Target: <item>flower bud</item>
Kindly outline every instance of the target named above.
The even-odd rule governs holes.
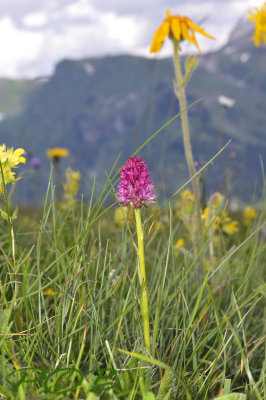
[[[224,197],[220,192],[216,192],[210,197],[209,202],[209,207],[214,210],[215,210],[219,209],[222,205],[224,198]]]

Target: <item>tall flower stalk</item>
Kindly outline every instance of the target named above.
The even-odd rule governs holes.
[[[150,341],[149,322],[148,299],[148,294],[146,278],[145,260],[144,251],[144,237],[141,218],[141,213],[139,207],[134,210],[135,214],[136,225],[138,244],[139,270],[139,278],[141,287],[140,300],[141,312],[143,321],[144,333],[144,340],[145,346],[150,353]]]
[[[120,175],[120,179],[121,181],[118,186],[118,201],[124,206],[129,206],[133,207],[135,215],[138,246],[138,274],[141,288],[140,295],[140,306],[143,323],[144,341],[146,349],[150,352],[151,348],[150,343],[149,314],[148,305],[148,294],[146,276],[144,246],[144,236],[141,218],[141,207],[143,206],[147,207],[149,204],[154,202],[155,197],[152,190],[153,186],[152,182],[149,178],[150,174],[144,160],[139,157],[130,157],[122,168]]]
[[[17,168],[19,163],[24,163],[27,161],[23,155],[25,153],[24,149],[20,148],[14,151],[13,148],[6,148],[6,144],[0,145],[0,197],[2,193],[4,197],[5,207],[5,211],[0,206],[0,213],[2,218],[8,222],[10,234],[11,246],[12,259],[13,263],[13,268],[14,284],[15,288],[12,301],[14,305],[15,304],[18,293],[17,271],[15,251],[15,238],[13,226],[13,221],[16,217],[17,213],[16,209],[11,216],[10,212],[7,195],[6,186],[9,182],[13,184],[20,178],[15,178],[15,173],[13,169]]]
[[[188,116],[187,111],[184,111],[181,115],[183,138],[185,154],[190,176],[193,177],[196,173],[191,144],[189,127]],[[173,37],[174,53],[174,59],[175,71],[177,82],[177,88],[176,92],[180,105],[180,110],[186,110],[187,106],[186,96],[185,91],[185,87],[183,84],[183,77],[181,69],[179,56],[178,49],[178,41]],[[198,182],[197,178],[192,179],[192,185],[195,198],[195,205],[196,227],[197,235],[199,239],[198,243],[202,240],[203,234],[202,222],[201,217],[200,194]]]
[[[70,154],[69,153],[68,149],[64,148],[51,148],[53,149],[48,149],[46,152],[47,157],[53,161],[54,162],[55,170],[55,178],[57,189],[57,195],[56,197],[58,201],[60,201],[62,196],[62,190],[61,186],[62,178],[62,174],[60,162],[61,159],[66,157]]]
[[[211,39],[215,39],[204,31],[204,29],[195,24],[186,16],[182,17],[179,15],[171,15],[170,11],[167,9],[166,17],[162,24],[156,31],[154,35],[150,50],[150,52],[159,52],[161,49],[165,39],[168,37],[172,40],[174,49],[174,63],[176,79],[174,87],[180,105],[183,137],[185,154],[190,176],[192,178],[192,185],[195,198],[195,227],[194,231],[195,247],[195,253],[198,253],[203,239],[203,231],[201,215],[200,194],[198,182],[198,178],[193,178],[196,173],[195,165],[191,146],[188,116],[186,109],[187,107],[185,87],[191,76],[197,62],[196,57],[189,57],[186,64],[186,74],[183,76],[180,63],[179,54],[179,44],[184,40],[194,44],[200,54],[200,49],[194,32],[197,32]]]

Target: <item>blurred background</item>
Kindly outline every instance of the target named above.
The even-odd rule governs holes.
[[[36,0],[0,0],[0,142],[16,148],[21,147],[27,151],[27,164],[19,169],[25,177],[13,194],[16,202],[24,204],[40,204],[45,193],[50,171],[50,161],[46,156],[47,149],[57,147],[67,148],[70,154],[60,161],[62,178],[67,165],[81,172],[83,197],[89,198],[94,176],[99,190],[119,154],[117,168],[151,135],[179,111],[172,84],[174,77],[171,42],[167,40],[161,53],[148,54],[154,32],[165,18],[166,7],[174,14],[186,15],[216,38],[215,42],[198,35],[198,41],[203,53],[198,56],[199,64],[187,88],[188,104],[203,99],[189,110],[194,157],[200,169],[224,144],[231,140],[225,151],[204,172],[202,178],[207,197],[211,191],[219,190],[233,201],[244,202],[260,198],[263,187],[263,164],[266,154],[265,128],[266,124],[266,83],[265,76],[266,54],[265,44],[257,48],[250,40],[254,30],[253,22],[247,21],[248,10],[262,5],[263,1],[218,0],[214,1],[168,1],[167,6],[163,0],[144,1],[48,0],[42,3]],[[184,156],[180,119],[176,119],[140,152],[149,165],[159,198],[167,198],[189,178]],[[181,50],[184,57],[195,52],[195,46],[184,43]]]

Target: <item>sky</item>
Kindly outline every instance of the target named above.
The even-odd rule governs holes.
[[[171,55],[171,44],[166,41],[160,54],[149,54],[149,48],[155,31],[164,20],[167,7],[174,14],[185,15],[204,28],[206,32],[216,37],[215,41],[205,38],[200,35],[196,36],[203,52],[212,51],[225,43],[234,25],[241,17],[245,18],[249,9],[263,4],[265,0],[127,0],[0,0],[0,77],[9,78],[32,78],[49,75],[53,73],[56,63],[65,58],[72,59],[79,59],[89,57],[124,54],[140,55],[147,57],[165,57]],[[183,48],[184,52],[196,51],[193,46],[188,44]]]

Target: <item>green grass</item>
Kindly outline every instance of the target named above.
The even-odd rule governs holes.
[[[140,289],[137,273],[136,232],[135,225],[130,219],[120,226],[114,224],[114,208],[104,209],[104,202],[107,192],[114,192],[115,176],[112,170],[97,200],[92,197],[88,204],[81,203],[78,209],[63,212],[54,200],[54,187],[51,179],[43,210],[27,211],[21,210],[14,224],[16,239],[16,264],[13,263],[8,225],[3,222],[0,228],[1,241],[0,270],[0,397],[10,399],[167,399],[194,400],[213,399],[221,393],[227,394],[233,392],[245,395],[248,400],[263,400],[265,392],[265,356],[263,352],[265,337],[264,317],[266,244],[265,239],[265,208],[261,205],[256,221],[247,229],[241,223],[241,213],[238,217],[241,231],[231,236],[221,234],[216,266],[199,270],[199,259],[194,258],[189,243],[184,252],[175,252],[175,241],[186,234],[181,220],[177,218],[175,202],[143,210],[142,216],[145,234],[145,248],[152,350],[150,355],[145,348],[139,302]],[[43,368],[46,376],[57,369],[74,368],[80,371],[84,379],[80,383],[78,373],[69,375],[56,383],[57,375],[52,375],[45,384],[41,371],[28,371],[27,382],[18,383],[26,373],[22,368]],[[100,368],[117,370],[116,387],[94,392]],[[206,235],[203,252],[207,250],[212,235]],[[97,385],[108,382],[107,378],[102,378]],[[15,299],[15,280],[19,289]],[[46,289],[51,289],[51,294],[45,294]],[[65,393],[59,392],[63,385]],[[226,397],[241,399],[246,397]],[[110,377],[110,386],[114,383]]]

